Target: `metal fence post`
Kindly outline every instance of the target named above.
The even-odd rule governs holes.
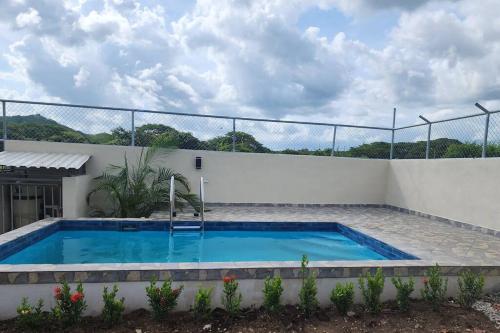
[[[135,146],[135,111],[131,111],[131,146]]]
[[[429,159],[430,147],[431,130],[432,124],[430,121],[421,115],[419,115],[419,119],[420,118],[425,121],[428,125],[428,131],[426,149],[426,159]]]
[[[236,150],[236,120],[237,119],[233,118],[233,122],[232,139],[232,151],[235,152]]]
[[[2,101],[2,106],[3,124],[3,140],[7,140],[7,126],[6,109],[6,102],[4,101]]]
[[[332,142],[332,147],[331,156],[334,156],[335,148],[336,139],[337,125],[335,125],[334,128]]]
[[[394,108],[393,111],[392,131],[391,141],[390,150],[390,158],[392,161],[393,157],[394,144],[395,132],[395,126],[396,112],[396,108]]]
[[[487,149],[488,135],[489,129],[490,111],[485,108],[480,104],[479,103],[475,103],[475,106],[481,110],[486,114],[485,125],[484,135],[482,149],[482,158],[484,158],[486,157]]]

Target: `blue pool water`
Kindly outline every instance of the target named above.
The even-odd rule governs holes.
[[[132,263],[155,262],[226,262],[249,261],[298,261],[303,254],[307,254],[310,260],[384,260],[388,258],[365,246],[360,244],[336,231],[207,231],[203,233],[193,232],[177,232],[172,235],[167,231],[141,231],[131,232],[84,230],[60,230],[39,241],[32,244],[0,261],[0,264],[64,264],[87,263]]]

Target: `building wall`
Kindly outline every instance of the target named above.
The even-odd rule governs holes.
[[[489,158],[485,159],[450,159],[428,160],[392,160],[388,172],[386,196],[386,203],[392,205],[475,225],[495,230],[500,230],[500,158]]]
[[[91,191],[92,185],[92,177],[89,175],[80,175],[82,176],[68,177],[64,177],[62,181],[63,199],[63,218],[76,218],[86,216],[88,211],[86,196]]]
[[[159,157],[155,162],[181,173],[188,178],[194,191],[198,191],[200,176],[205,178],[206,201],[220,203],[253,203],[326,204],[330,203],[343,204],[383,204],[385,199],[386,177],[389,164],[388,160],[376,160],[271,154],[259,154],[182,150],[176,150]],[[125,153],[130,163],[137,162],[142,148],[115,146],[40,142],[7,141],[7,150],[14,151],[81,153],[93,155],[87,164],[87,174],[92,177],[100,175],[109,164],[123,164]],[[195,170],[195,156],[202,156],[202,170]]]

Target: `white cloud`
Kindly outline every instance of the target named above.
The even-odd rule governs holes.
[[[131,0],[82,1],[26,0],[22,2],[0,2],[0,28],[11,46],[3,55],[8,67],[0,70],[0,93],[38,99],[45,98],[79,103],[117,105],[128,107],[165,109],[187,112],[212,113],[389,126],[393,105],[398,107],[399,123],[414,123],[418,113],[428,113],[438,117],[455,112],[472,112],[473,101],[479,100],[492,104],[500,100],[500,31],[499,2],[494,0],[477,1],[469,0],[452,1],[424,0],[413,1],[325,0],[238,0],[199,0],[190,11],[174,22],[168,21],[169,7],[162,7],[160,2],[148,1],[148,6]],[[337,9],[361,21],[375,11],[393,11],[399,15],[399,21],[387,37],[386,45],[379,49],[373,49],[341,31],[327,36],[318,27],[297,28],[301,15],[312,8]]]
[[[38,25],[41,21],[41,17],[39,15],[38,11],[32,8],[30,8],[25,12],[21,13],[16,16],[16,21],[17,27],[22,28],[24,28],[30,26],[34,26]]]
[[[77,74],[76,74],[73,76],[74,80],[74,86],[78,88],[86,86],[90,77],[90,72],[83,67],[81,67]]]

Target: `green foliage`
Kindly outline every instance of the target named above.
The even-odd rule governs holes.
[[[385,278],[381,267],[378,267],[375,274],[372,276],[368,271],[364,276],[360,276],[358,281],[366,307],[372,313],[379,313],[381,310],[382,304],[381,306],[380,297],[384,288]]]
[[[371,158],[376,158],[385,159],[389,158],[390,154],[390,143],[384,142],[375,142],[367,144],[363,144],[359,146],[351,148],[349,151],[350,156],[354,157]]]
[[[7,131],[9,139],[20,140],[46,141],[67,142],[86,143],[90,142],[86,134],[72,129],[66,126],[60,124],[55,121],[36,114],[37,115],[17,116],[7,116]],[[0,132],[3,132],[1,128],[0,127]]]
[[[154,319],[160,320],[165,319],[170,311],[177,305],[177,300],[183,289],[183,285],[176,289],[172,289],[172,281],[168,280],[164,281],[161,287],[156,287],[156,280],[153,279],[150,283],[150,285],[146,287],[146,292],[149,304],[153,312]]]
[[[44,324],[47,319],[46,314],[42,311],[43,305],[43,300],[39,299],[36,305],[29,304],[28,299],[24,296],[21,303],[17,308],[18,317],[17,318],[17,324],[19,328],[23,331],[39,331]]]
[[[207,149],[206,143],[201,141],[188,132],[180,132],[173,128],[162,124],[146,124],[136,128],[135,139],[136,146],[153,146],[160,141],[169,142],[171,146],[181,149]],[[130,145],[132,136],[130,131],[120,127],[119,127],[112,130],[111,137],[109,144],[123,145]]]
[[[104,321],[108,326],[112,326],[118,323],[122,318],[123,313],[125,309],[124,303],[125,299],[123,298],[119,299],[115,298],[118,292],[118,287],[114,284],[112,291],[108,293],[108,288],[104,286],[103,292],[103,296],[104,307],[102,313],[102,317]]]
[[[350,282],[343,284],[338,282],[335,287],[332,291],[330,297],[331,302],[334,304],[337,310],[340,314],[345,316],[352,306],[354,302],[354,284]]]
[[[199,205],[196,195],[190,193],[190,187],[187,179],[181,174],[173,172],[172,170],[164,167],[153,168],[151,165],[155,160],[156,156],[165,151],[160,151],[160,146],[156,146],[148,149],[143,148],[140,155],[136,166],[130,165],[125,154],[124,165],[120,166],[112,165],[100,176],[96,178],[97,183],[95,189],[88,194],[87,201],[89,204],[91,199],[96,193],[104,193],[109,198],[113,205],[112,215],[118,217],[148,217],[155,211],[161,209],[167,209],[170,204],[170,180],[171,176],[175,177],[176,184],[175,189],[175,207],[181,209],[187,203],[197,209]],[[104,211],[99,208],[98,211]]]
[[[393,284],[397,290],[396,300],[400,310],[405,312],[409,310],[410,297],[414,289],[414,281],[413,277],[410,277],[407,282],[403,281],[400,276],[391,278]]]
[[[64,325],[72,325],[78,323],[81,319],[83,313],[87,307],[84,297],[84,292],[82,283],[78,283],[75,293],[71,293],[71,289],[66,281],[63,281],[60,287],[56,287],[54,290],[54,298],[56,302],[56,306],[52,309],[53,317]]]
[[[436,265],[428,269],[423,279],[424,287],[421,291],[422,298],[426,301],[431,303],[432,306],[435,311],[439,310],[439,308],[444,301],[446,296],[448,279],[444,279],[441,275],[441,271],[439,266],[436,262]]]
[[[212,289],[200,288],[195,295],[195,299],[193,309],[194,314],[198,318],[204,319],[209,317],[211,313],[211,301]]]
[[[476,274],[469,270],[464,270],[466,271],[461,272],[458,280],[459,288],[459,292],[458,299],[460,304],[465,307],[469,308],[481,297],[485,281],[483,274]]]
[[[235,134],[235,147],[236,151],[241,152],[268,153],[272,151],[265,147],[259,142],[251,135],[247,133],[238,131]],[[230,132],[223,136],[216,137],[207,141],[207,144],[210,150],[223,151],[232,151],[233,138],[233,134],[234,133]]]
[[[276,312],[281,309],[281,301],[280,299],[283,292],[282,282],[281,278],[278,276],[273,278],[267,277],[264,283],[264,288],[263,292],[264,296],[264,307],[267,311],[272,312]]]
[[[471,143],[462,143],[458,144],[453,144],[447,147],[446,151],[443,157],[446,158],[468,158],[481,157],[482,153],[482,146],[477,144]]]
[[[222,298],[222,303],[228,313],[232,316],[234,316],[238,314],[240,310],[240,306],[242,298],[242,294],[238,292],[238,287],[239,285],[235,277],[225,277],[223,281],[224,281],[224,286]]]
[[[301,262],[301,270],[302,286],[299,293],[299,307],[306,317],[309,317],[312,313],[316,311],[318,306],[317,293],[316,278],[314,274],[310,272],[307,267],[309,263],[307,256],[303,255]]]
[[[94,144],[109,144],[111,140],[112,142],[113,136],[109,133],[96,133],[98,134],[88,135],[89,137],[90,142]]]

